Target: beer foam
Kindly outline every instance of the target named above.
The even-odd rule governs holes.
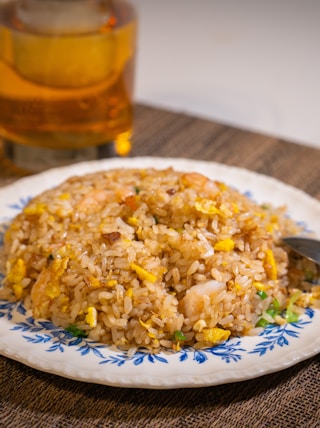
[[[16,13],[19,21],[23,24],[25,28],[31,31],[44,34],[72,34],[94,32],[107,22],[110,16],[110,9],[107,5],[111,2],[98,2],[91,0],[27,0],[18,4]]]

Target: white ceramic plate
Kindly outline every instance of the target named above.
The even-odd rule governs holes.
[[[11,304],[0,299],[0,353],[34,368],[77,380],[114,386],[164,389],[207,386],[244,380],[284,369],[316,354],[320,351],[320,338],[318,326],[320,325],[320,310],[307,310],[299,322],[281,327],[268,328],[261,336],[238,338],[234,338],[217,347],[199,351],[189,349],[176,353],[161,353],[155,356],[140,352],[131,357],[115,348],[72,337],[63,330],[45,321],[34,320],[21,304]],[[271,178],[253,173],[246,170],[209,162],[163,158],[130,158],[128,159],[115,159],[84,163],[52,170],[20,180],[0,190],[0,223],[3,224],[16,215],[30,197],[65,180],[68,176],[119,167],[149,167],[164,168],[172,165],[176,170],[197,171],[232,185],[242,192],[248,192],[258,203],[271,202],[275,205],[287,205],[290,216],[298,222],[302,222],[320,237],[320,203],[304,193]],[[3,237],[4,227],[0,234],[0,244]]]

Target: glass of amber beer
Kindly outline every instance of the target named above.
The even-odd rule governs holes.
[[[127,0],[0,0],[0,137],[3,142],[5,156],[17,166],[30,171],[38,171],[50,167],[115,155],[124,156],[130,154],[133,119],[133,92],[137,21],[134,9]]]

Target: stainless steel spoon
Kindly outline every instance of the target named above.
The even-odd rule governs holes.
[[[283,238],[283,242],[289,246],[293,250],[302,256],[307,258],[311,260],[320,266],[320,241],[315,239],[308,238],[304,237],[294,236],[290,237]]]

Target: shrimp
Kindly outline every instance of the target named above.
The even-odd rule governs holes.
[[[100,210],[102,206],[106,203],[124,201],[124,202],[137,195],[133,186],[124,186],[119,188],[115,190],[117,191],[94,189],[89,192],[82,198],[77,207],[79,211],[92,212],[96,212]]]
[[[136,195],[136,191],[134,187],[129,185],[130,186],[124,186],[116,190],[116,194],[121,201],[125,201],[126,199]]]
[[[113,191],[101,190],[95,189],[89,192],[82,198],[77,207],[79,211],[94,212],[98,211],[101,207],[101,206],[107,202],[111,202],[116,200],[116,196]]]
[[[66,258],[58,258],[53,261],[50,268],[44,269],[39,275],[36,281],[33,285],[31,289],[30,295],[32,304],[34,309],[34,315],[37,317],[48,317],[48,309],[50,304],[55,298],[59,296],[61,292],[59,282],[60,277],[62,276],[66,269],[68,264],[69,258],[65,257]]]
[[[183,312],[187,318],[191,318],[195,316],[199,316],[203,310],[205,301],[205,298],[209,298],[211,301],[222,291],[226,288],[225,283],[216,281],[215,280],[211,280],[206,282],[195,285],[189,289],[184,297],[181,302],[181,308]]]
[[[51,300],[49,296],[47,295],[46,291],[49,284],[51,280],[51,273],[49,269],[44,269],[39,275],[36,281],[33,285],[30,294],[32,303],[34,310],[34,315],[37,317],[44,317],[44,318],[48,317],[48,307]]]
[[[183,184],[196,190],[198,192],[196,193],[201,193],[205,192],[209,197],[214,197],[218,194],[220,190],[217,184],[218,183],[216,183],[200,173],[193,172],[191,173],[187,173],[182,175],[182,180]]]

